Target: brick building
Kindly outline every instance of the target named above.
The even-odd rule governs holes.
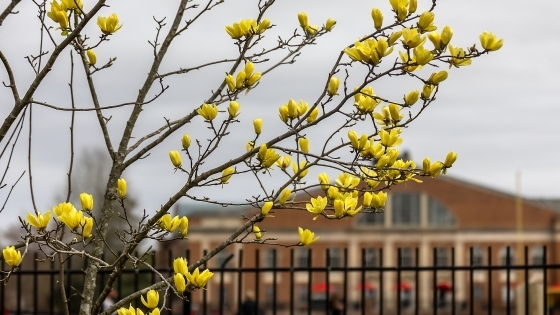
[[[346,258],[349,266],[361,266],[363,261],[367,266],[413,266],[417,261],[420,266],[470,265],[471,259],[474,265],[498,265],[523,263],[525,245],[528,250],[529,264],[541,264],[543,260],[543,246],[547,247],[547,263],[560,263],[560,217],[554,202],[538,200],[522,200],[522,227],[516,224],[516,196],[444,176],[433,179],[425,179],[421,185],[413,182],[391,187],[384,214],[365,214],[341,220],[312,219],[313,215],[304,210],[277,210],[274,217],[263,221],[258,227],[266,230],[265,238],[278,238],[278,244],[296,244],[298,240],[297,226],[311,229],[321,239],[312,246],[312,258],[306,247],[291,247],[233,244],[209,262],[209,269],[216,268],[231,254],[243,249],[243,267],[256,266],[255,248],[259,249],[259,267],[272,267],[276,254],[276,267],[291,267],[291,251],[293,250],[295,267],[306,266],[310,257],[313,266],[325,266],[327,262],[326,252],[329,248],[329,265],[333,267],[342,266]],[[222,210],[199,209],[190,213],[184,205],[176,209],[178,214],[190,216],[189,241],[163,243],[164,249],[172,249],[182,255],[188,247],[192,261],[200,259],[203,249],[211,249],[227,238],[243,222],[240,215],[257,213],[258,209]],[[451,280],[451,272],[437,271],[435,289],[432,272],[421,272],[417,283],[412,272],[401,273],[401,287],[407,303],[417,298],[420,308],[426,310],[431,307],[433,291],[449,287]],[[351,271],[347,276],[348,303],[360,300],[362,289],[366,288],[368,297],[374,302],[382,289],[385,305],[395,305],[397,284],[395,274],[384,274],[383,287],[380,287],[379,272],[365,273],[366,284],[361,283],[361,273]],[[492,272],[492,305],[503,308],[507,294],[506,271]],[[480,271],[473,274],[475,303],[481,307],[488,304],[488,271]],[[304,305],[307,300],[309,275],[304,272],[294,274],[294,294],[297,304]],[[455,276],[456,303],[466,303],[470,298],[467,272],[456,271]],[[270,303],[273,290],[273,277],[271,272],[261,272],[259,279],[260,300]],[[280,307],[289,301],[289,279],[287,274],[278,273],[276,277],[277,285],[277,302]],[[238,283],[236,274],[224,274],[226,304],[236,305]],[[319,297],[325,282],[325,272],[312,274],[312,295]],[[343,272],[329,272],[330,292],[341,291],[343,282]],[[219,290],[216,276],[206,293],[209,304],[216,303]],[[511,300],[515,303],[514,288],[522,274],[512,271],[509,275]],[[255,289],[255,274],[243,277],[243,291]],[[529,271],[529,283],[542,283],[542,270]],[[560,282],[560,273],[552,271],[548,273],[548,286]],[[238,254],[227,265],[235,268],[238,264]],[[411,294],[418,285],[418,298]],[[192,298],[195,303],[201,298],[198,293]],[[400,247],[400,263],[397,257]]]

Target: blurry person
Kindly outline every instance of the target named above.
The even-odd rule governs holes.
[[[105,311],[115,304],[115,300],[117,299],[118,295],[115,289],[111,290],[107,297],[105,299],[102,306],[102,311]],[[117,312],[113,312],[112,315],[115,315],[116,313]]]
[[[343,308],[344,308],[340,294],[339,294],[335,292],[331,296],[329,304],[330,310],[330,314],[333,315],[342,315],[343,313]]]
[[[247,291],[245,295],[245,299],[241,307],[240,314],[238,315],[257,315],[255,296],[254,292],[249,290],[250,291]]]

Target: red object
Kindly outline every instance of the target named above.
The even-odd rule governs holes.
[[[398,287],[402,291],[408,291],[412,289],[412,285],[407,282],[403,281],[397,286],[396,283],[394,288],[396,291]]]
[[[361,291],[363,290],[368,291],[372,291],[376,290],[376,286],[370,283],[366,282],[367,283],[360,283],[355,286],[355,290]]]
[[[447,282],[441,282],[437,285],[437,289],[441,291],[450,291],[452,290],[452,286],[451,283]]]
[[[327,290],[327,284],[323,282],[319,282],[321,283],[317,283],[312,286],[312,292],[326,292]],[[334,286],[332,285],[328,285],[329,291],[334,291]]]

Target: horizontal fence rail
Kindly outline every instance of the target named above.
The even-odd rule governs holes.
[[[492,259],[496,252],[489,246],[485,251],[475,247],[459,252],[454,248],[434,248],[431,253],[421,253],[418,248],[400,248],[385,254],[383,248],[370,249],[364,248],[359,252],[349,256],[348,249],[328,249],[324,252],[305,248],[250,250],[221,253],[203,267],[215,273],[205,289],[187,295],[187,299],[183,300],[173,294],[165,300],[169,314],[223,314],[227,315],[280,314],[349,314],[353,315],[380,314],[451,314],[517,314],[554,314],[556,300],[560,299],[560,265],[549,261],[546,247],[536,250],[530,255],[528,247],[518,257],[508,246],[499,253],[497,263]],[[45,315],[63,314],[63,300],[59,282],[62,274],[70,313],[78,312],[86,260],[76,257],[67,258],[64,262],[40,261],[38,253],[34,253],[32,262],[20,266],[6,285],[0,285],[0,315],[22,314]],[[146,267],[128,266],[114,288],[121,298],[161,280],[154,272]],[[182,253],[158,251],[149,255],[149,262],[165,277],[173,276],[172,260],[183,255],[189,260],[191,255],[198,257],[207,251],[195,255],[188,250]],[[97,281],[98,290],[104,284],[112,270],[101,269]],[[465,264],[456,264],[458,254],[467,258]],[[7,271],[6,263],[0,262],[1,270]],[[140,301],[135,301],[133,306],[144,308]]]

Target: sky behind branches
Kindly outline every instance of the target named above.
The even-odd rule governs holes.
[[[426,155],[433,160],[444,159],[449,150],[457,151],[460,156],[448,175],[508,192],[515,191],[515,171],[522,172],[522,190],[525,197],[560,198],[560,164],[556,162],[560,152],[559,64],[555,60],[555,52],[560,51],[560,19],[560,1],[469,0],[465,1],[439,1],[435,11],[438,30],[449,24],[454,30],[452,44],[463,47],[479,44],[478,36],[483,31],[491,31],[504,40],[504,47],[497,52],[475,59],[471,66],[450,70],[449,79],[442,84],[436,100],[403,134],[404,142],[401,149],[406,149],[419,164]],[[263,140],[269,139],[284,127],[278,118],[278,107],[292,98],[313,103],[321,93],[329,72],[341,49],[373,31],[371,8],[380,7],[387,22],[391,17],[388,1],[354,1],[348,2],[317,0],[281,0],[265,14],[275,26],[266,32],[263,44],[274,44],[279,35],[286,39],[298,27],[297,12],[306,11],[311,24],[323,25],[330,16],[338,21],[331,33],[319,39],[316,45],[304,49],[295,64],[281,67],[262,78],[258,88],[240,98],[242,123],[234,126],[217,157],[208,162],[208,167],[222,163],[232,154],[244,152],[246,142],[253,137],[252,119],[263,118]],[[169,27],[177,2],[157,2],[142,0],[107,1],[110,7],[102,9],[101,15],[118,14],[124,27],[96,49],[99,65],[116,56],[116,64],[94,76],[102,106],[134,101],[153,54],[148,42],[156,36],[154,18],[166,18]],[[33,109],[32,170],[36,205],[41,212],[62,201],[55,199],[66,194],[69,159],[69,130],[70,114],[34,105]],[[161,68],[162,73],[211,61],[236,58],[237,49],[223,28],[243,18],[254,18],[257,13],[255,1],[228,1],[205,16],[173,44]],[[180,136],[186,132],[205,141],[205,127],[197,116],[194,124],[189,124],[125,172],[130,194],[138,195],[141,206],[151,214],[185,183],[183,174],[174,174],[167,152],[180,149]],[[180,117],[202,103],[220,83],[231,64],[221,64],[187,74],[167,77],[163,84],[170,86],[158,101],[145,106],[133,136],[139,137],[165,124],[165,118]],[[40,26],[33,2],[24,0],[18,7],[19,14],[10,16],[0,28],[0,48],[11,62],[21,93],[33,78],[33,71],[24,57],[38,52]],[[70,107],[69,91],[70,53],[67,49],[37,92],[35,99],[65,107]],[[76,158],[85,153],[84,148],[104,147],[94,112],[76,113]],[[218,196],[224,201],[240,201],[251,196],[258,187],[247,178],[232,178],[230,186],[199,189],[192,192],[198,196]],[[26,174],[16,187],[1,217],[9,221],[32,210],[29,192],[29,180]],[[12,184],[27,167],[28,119],[7,174],[8,184],[0,192],[3,201]],[[400,99],[406,92],[422,87],[411,81],[386,79],[372,85],[378,95]],[[123,107],[105,114],[111,117],[109,128],[116,148],[131,107]],[[76,106],[92,107],[82,71],[78,65],[75,70]],[[0,93],[2,118],[11,109],[12,100],[9,89],[1,88]],[[280,182],[276,177],[284,179],[277,169],[265,184],[272,189]],[[93,23],[85,29],[92,42],[101,34]],[[310,139],[320,139],[325,130],[321,127],[309,132]],[[419,0],[419,13],[428,8],[432,1]],[[0,71],[0,80],[8,81],[3,67]],[[308,174],[309,182],[316,181],[316,172]],[[78,204],[78,192],[74,192],[71,201]],[[153,96],[158,90],[157,83],[148,95]],[[60,43],[62,37],[54,31],[54,39]],[[360,67],[355,64],[352,70],[359,74]],[[0,0],[3,9],[10,1]],[[84,0],[85,10],[92,1]],[[47,50],[53,49],[45,38]],[[339,138],[347,139],[345,131]]]

